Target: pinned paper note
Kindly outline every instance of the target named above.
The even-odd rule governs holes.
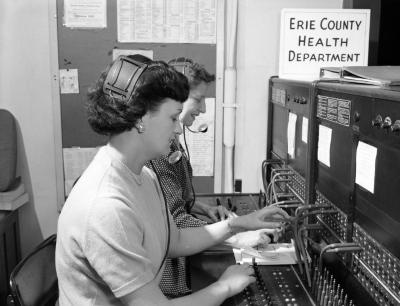
[[[331,143],[332,129],[322,125],[319,125],[319,129],[318,150],[318,160],[322,163],[329,167],[330,167],[330,149]]]
[[[297,115],[293,113],[289,113],[288,125],[287,132],[287,138],[288,154],[291,159],[295,158],[295,143],[296,127]]]
[[[372,193],[374,193],[375,173],[375,169],[377,152],[377,148],[361,141],[358,144],[356,156],[356,183],[362,187],[366,189]]]
[[[304,143],[307,143],[308,141],[308,119],[307,117],[303,117],[302,124],[302,138],[301,138]]]
[[[60,69],[59,73],[60,77],[60,88],[61,94],[64,94],[79,93],[78,69]]]
[[[203,1],[183,0],[177,1],[154,1],[132,0],[117,0],[117,22],[118,42],[127,43],[152,43],[156,42],[171,43],[197,43],[216,44],[216,21],[217,1],[213,0]]]

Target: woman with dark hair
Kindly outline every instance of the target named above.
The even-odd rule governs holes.
[[[257,212],[197,228],[177,229],[165,203],[162,190],[153,171],[144,166],[146,162],[168,153],[170,142],[182,131],[178,119],[184,102],[189,94],[189,87],[185,77],[164,63],[133,56],[126,57],[122,56],[112,63],[102,75],[89,95],[88,119],[91,126],[96,132],[110,136],[107,145],[101,148],[73,188],[59,217],[57,237],[56,262],[61,305],[218,305],[228,297],[238,293],[255,280],[252,268],[248,265],[237,265],[229,267],[216,282],[194,294],[172,300],[165,298],[158,286],[166,257],[186,256],[203,250],[228,238],[234,233],[250,229],[277,227],[289,216],[279,208],[265,208]]]

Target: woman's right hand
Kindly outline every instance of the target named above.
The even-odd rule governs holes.
[[[239,265],[235,265],[229,266],[221,276],[217,282],[228,288],[228,297],[235,295],[239,293],[245,289],[249,284],[253,283],[256,279],[254,276],[254,270],[252,266],[246,263]]]

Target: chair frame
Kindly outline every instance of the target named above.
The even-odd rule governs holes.
[[[25,306],[25,305],[21,296],[19,288],[15,278],[26,262],[32,257],[39,251],[44,248],[45,248],[50,244],[56,244],[56,234],[53,234],[43,241],[31,252],[21,261],[17,264],[13,270],[10,275],[10,281],[11,297],[9,297],[7,305],[16,305]],[[57,294],[54,294],[58,296],[58,285],[57,283],[51,288],[56,290]]]

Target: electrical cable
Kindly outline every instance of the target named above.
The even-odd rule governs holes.
[[[294,243],[295,241],[294,247],[295,245],[295,254],[297,259],[298,265],[299,271],[300,269],[301,274],[303,274],[303,269],[301,263],[302,261],[300,253],[300,244],[297,229],[297,222],[301,214],[306,210],[322,208],[327,207],[331,207],[328,205],[318,205],[320,206],[314,205],[302,205],[297,208],[295,212],[295,220],[291,223],[293,227]]]
[[[322,259],[324,253],[333,252],[335,253],[340,252],[353,252],[362,251],[363,249],[361,246],[354,242],[350,242],[346,243],[338,243],[330,244],[324,247],[321,251],[319,257],[319,265],[318,267],[320,272],[322,269],[323,262]]]
[[[268,189],[267,178],[268,166],[274,164],[281,164],[282,162],[281,160],[277,159],[265,159],[267,160],[263,160],[261,167],[262,181],[266,197],[267,199],[267,187]]]
[[[182,165],[184,168],[185,175],[187,179],[188,184],[190,187],[192,192],[193,198],[191,201],[191,202],[187,207],[187,212],[190,213],[195,203],[196,198],[196,194],[194,188],[191,177],[190,176],[187,162],[191,163],[190,162],[190,155],[187,144],[186,139],[186,135],[185,131],[187,127],[183,126],[183,135],[185,148],[187,157],[187,161],[185,161],[182,157],[181,160],[183,164]]]
[[[185,147],[186,153],[188,157],[189,163],[190,161],[190,155],[187,144],[186,138],[186,134],[185,132],[186,128],[187,127],[183,126],[183,135]]]
[[[267,195],[267,185],[268,187],[266,179],[267,173],[267,160],[263,160],[261,167],[262,181],[264,189],[265,195]]]
[[[271,186],[270,191],[269,189],[270,193],[272,189],[272,194],[270,194],[270,199],[269,203],[271,204],[274,202],[272,201],[278,202],[278,200],[277,193],[275,188],[276,178],[280,176],[288,176],[293,175],[293,173],[285,169],[281,169],[281,171],[273,171],[272,170],[271,175],[272,177],[270,182]],[[284,171],[288,171],[287,172],[283,172]],[[279,173],[273,173],[276,172],[278,172]],[[283,173],[280,173],[282,171]]]
[[[300,219],[303,219],[308,217],[308,216],[320,214],[325,214],[336,213],[337,211],[333,209],[327,210],[317,210],[306,213],[305,214],[296,216],[294,222],[294,230],[295,240],[299,247],[301,255],[301,256],[305,257],[303,261],[307,279],[309,286],[311,286],[311,282],[310,269],[308,265],[307,253],[304,245],[302,240],[300,236],[299,228],[298,224]],[[314,208],[318,209],[322,207],[322,205],[307,205],[310,206],[317,206]],[[301,207],[300,207],[295,211],[299,211]],[[300,211],[304,213],[305,210]]]

